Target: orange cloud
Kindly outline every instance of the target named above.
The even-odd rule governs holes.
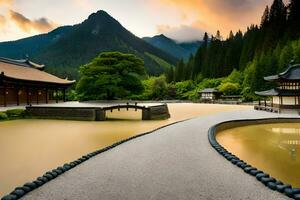
[[[228,34],[230,30],[237,31],[240,29],[245,31],[248,25],[259,23],[261,16],[266,5],[270,4],[272,0],[210,0],[158,0],[163,5],[168,6],[172,6],[180,11],[184,13],[188,16],[191,14],[194,16],[194,21],[191,26],[203,30],[203,29],[209,32],[214,33],[219,29],[224,35]]]
[[[6,21],[4,16],[2,15],[0,15],[0,29],[3,25],[4,27],[4,25]]]
[[[12,4],[12,0],[0,0],[0,5],[11,5]]]
[[[19,13],[12,10],[10,10],[9,13],[9,18],[21,29],[25,32],[37,31],[40,32],[47,32],[54,29],[56,26],[57,28],[57,24],[51,21],[46,18],[40,18],[35,20],[31,20],[27,18],[23,15]]]

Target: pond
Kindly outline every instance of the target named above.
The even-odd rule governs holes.
[[[300,123],[271,123],[269,124],[264,124],[244,126],[241,127],[228,129],[217,133],[217,139],[220,144],[235,155],[255,167],[288,184],[290,184],[294,187],[300,187]]]
[[[108,116],[112,120],[101,122],[67,121],[53,120],[21,120],[0,122],[0,155],[1,159],[0,172],[0,197],[16,188],[15,187],[33,180],[44,173],[63,164],[74,160],[86,154],[110,145],[116,142],[130,137],[174,122],[199,116],[213,114],[219,112],[246,109],[253,109],[248,106],[214,105],[192,104],[168,104],[171,115],[171,119],[156,121],[141,121],[141,112],[129,111],[114,111],[113,113],[107,112]]]

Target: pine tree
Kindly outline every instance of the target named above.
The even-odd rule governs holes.
[[[260,27],[263,28],[267,26],[269,21],[269,20],[270,15],[269,8],[268,5],[265,9],[264,13],[262,17]]]
[[[292,38],[292,39],[296,39],[300,37],[300,1],[298,0],[290,0],[290,2],[288,6],[288,22],[287,20],[288,27],[288,36]]]
[[[184,78],[184,71],[185,65],[183,59],[182,59],[178,62],[175,72],[175,81],[178,82],[182,81]]]
[[[282,0],[274,0],[274,1],[270,9],[268,26],[266,27],[266,31],[264,35],[264,39],[263,50],[265,52],[269,49],[275,48],[277,43],[282,37],[285,31],[286,25],[287,14],[287,10]]]
[[[203,38],[203,43],[199,48],[194,58],[192,74],[193,79],[197,79],[196,78],[201,72],[204,65],[204,64],[206,57],[208,47],[209,43],[209,37],[206,31]]]
[[[170,67],[170,68],[167,72],[166,76],[168,84],[169,83],[170,83],[174,81],[175,81],[174,74],[175,76],[174,72],[175,74],[174,69],[174,67]]]
[[[191,80],[192,78],[193,71],[194,61],[194,56],[191,54],[189,58],[189,60],[185,67],[184,72],[184,80]]]
[[[215,37],[216,40],[222,40],[222,38],[219,30],[218,29]]]

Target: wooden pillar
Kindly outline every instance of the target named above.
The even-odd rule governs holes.
[[[4,85],[3,93],[4,99],[4,107],[8,106],[7,105],[6,96],[6,86]]]
[[[273,102],[273,96],[271,102],[271,106],[272,108],[274,103]]]
[[[29,90],[30,89],[26,88],[26,92],[27,104],[28,106],[30,104],[29,99],[30,98],[29,95]]]
[[[39,104],[39,90],[37,88],[36,92],[36,96],[37,104]]]
[[[63,101],[66,102],[66,89],[64,87],[63,92]]]
[[[18,87],[17,90],[17,95],[16,93],[17,97],[17,106],[21,105],[20,104],[20,98],[18,97],[20,97],[19,93],[20,91]]]
[[[56,89],[56,103],[58,103],[58,89]]]
[[[46,104],[48,104],[48,89],[46,89]]]
[[[264,99],[264,106],[267,107],[266,99]]]
[[[261,106],[261,100],[259,98],[259,106]]]

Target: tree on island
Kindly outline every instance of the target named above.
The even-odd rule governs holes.
[[[106,52],[101,54],[89,63],[80,67],[80,79],[78,83],[76,88],[78,95],[79,100],[109,100],[126,98],[130,98],[131,95],[136,95],[140,94],[143,90],[143,86],[140,78],[146,74],[143,60],[131,54],[125,54],[117,52]]]

